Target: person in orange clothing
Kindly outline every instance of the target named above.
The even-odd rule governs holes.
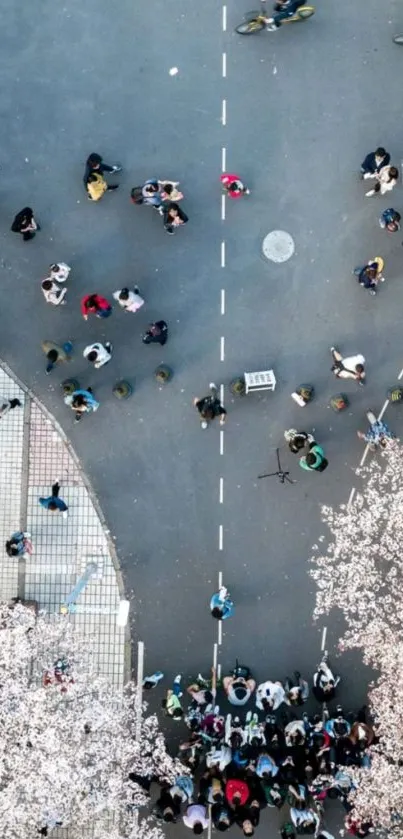
[[[238,175],[232,174],[223,174],[220,178],[222,184],[224,188],[226,193],[229,197],[234,199],[242,197],[243,195],[250,194],[250,190],[246,187],[240,179]]]

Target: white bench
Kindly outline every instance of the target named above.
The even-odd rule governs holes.
[[[244,373],[245,383],[245,394],[256,391],[269,390],[274,391],[276,386],[276,379],[273,370],[268,370],[264,371],[261,371],[249,373]]]

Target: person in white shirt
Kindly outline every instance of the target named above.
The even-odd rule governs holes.
[[[84,357],[89,361],[94,364],[94,367],[98,369],[108,363],[112,357],[112,344],[106,341],[105,345],[99,343],[95,343],[86,347],[83,353]]]
[[[133,291],[126,288],[124,288],[113,293],[113,297],[126,312],[137,312],[144,304],[144,300],[139,293],[139,289],[136,285]]]
[[[365,371],[364,366],[365,362],[365,358],[362,354],[358,354],[348,357],[343,357],[337,348],[331,347],[330,349],[334,363],[331,369],[334,373],[336,377],[346,379],[355,379],[361,385],[363,385],[365,380]]]
[[[258,709],[267,712],[277,710],[285,700],[285,689],[280,681],[273,682],[271,681],[267,681],[259,685],[256,692],[256,706]]]
[[[378,193],[382,195],[392,190],[396,184],[399,176],[398,168],[388,165],[382,167],[379,172],[375,175],[376,181],[374,188],[365,193],[365,197],[370,197]]]
[[[67,280],[71,271],[71,267],[63,262],[58,263],[50,265],[50,274],[49,278],[58,282],[63,282]]]
[[[60,288],[57,282],[54,282],[51,278],[47,278],[43,280],[41,285],[42,289],[46,302],[56,306],[67,303],[64,299],[67,293],[67,288]]]
[[[196,835],[200,835],[204,829],[208,828],[209,822],[206,807],[200,804],[191,804],[187,809],[183,817],[183,821],[185,825],[193,830]]]

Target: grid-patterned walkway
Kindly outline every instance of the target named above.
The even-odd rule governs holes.
[[[0,365],[0,394],[8,398],[18,398],[23,405],[8,412],[0,421],[0,583],[2,601],[18,596],[37,601],[40,608],[52,613],[57,612],[90,564],[97,567],[76,601],[74,614],[70,616],[82,635],[89,638],[101,671],[120,689],[124,682],[126,640],[125,629],[117,626],[116,618],[121,596],[119,589],[115,558],[104,527],[78,463],[63,433],[43,408],[16,382],[7,367]],[[9,558],[5,551],[5,541],[18,529],[29,531],[35,551],[28,559]],[[61,482],[60,495],[70,508],[68,518],[45,510],[38,504],[38,497],[51,495],[51,487],[56,478]]]

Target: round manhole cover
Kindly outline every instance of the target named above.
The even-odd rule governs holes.
[[[295,248],[294,241],[290,234],[285,231],[279,230],[274,230],[265,236],[262,247],[263,253],[266,258],[274,262],[279,263],[286,261],[293,255]]]

